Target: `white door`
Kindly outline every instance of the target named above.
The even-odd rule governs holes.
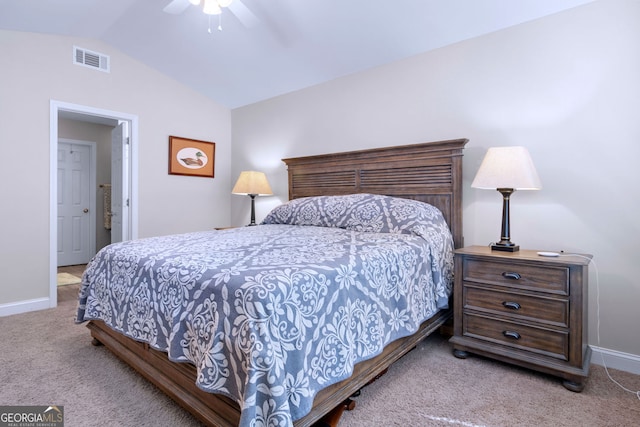
[[[124,167],[128,164],[128,155],[127,132],[126,122],[122,122],[112,131],[111,152],[111,183],[112,187],[111,204],[111,243],[123,241],[128,234],[129,213],[128,206],[128,192],[125,187],[124,183],[128,182],[128,168]]]
[[[95,215],[93,211],[95,206],[95,191],[91,183],[96,181],[93,177],[92,153],[93,147],[89,144],[63,142],[58,142],[57,215],[57,266],[86,264],[95,253]]]

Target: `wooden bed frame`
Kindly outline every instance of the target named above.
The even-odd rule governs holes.
[[[467,139],[452,140],[305,157],[283,159],[288,166],[290,199],[309,196],[360,193],[382,194],[425,201],[439,208],[443,213],[452,231],[456,247],[463,247],[462,224],[462,152]],[[227,397],[202,391],[195,385],[196,369],[192,364],[170,362],[165,354],[115,332],[101,321],[92,321],[87,324],[96,345],[102,344],[167,394],[206,425],[230,427],[238,425],[240,414],[238,405]],[[350,397],[387,370],[389,366],[413,348],[418,343],[445,323],[451,316],[451,310],[443,310],[422,324],[414,335],[391,342],[380,355],[356,365],[352,376],[319,392],[314,401],[313,410],[306,416],[294,422],[294,426],[331,425],[337,423],[336,417],[327,417],[332,411],[342,413],[341,408]]]

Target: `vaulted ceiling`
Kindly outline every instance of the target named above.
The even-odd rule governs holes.
[[[595,0],[242,0],[236,0],[218,16],[205,15],[200,7],[191,5],[185,0],[0,0],[0,29],[67,35],[97,39],[110,45],[230,108],[235,108],[401,59],[588,3]],[[172,14],[162,10],[171,4]]]

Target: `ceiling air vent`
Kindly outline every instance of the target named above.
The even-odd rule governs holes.
[[[80,47],[74,46],[73,56],[73,60],[74,64],[80,65],[106,72],[110,72],[109,56],[88,50]]]

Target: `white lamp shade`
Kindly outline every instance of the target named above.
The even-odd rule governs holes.
[[[513,146],[511,147],[497,147],[489,148],[473,181],[471,186],[475,188],[486,189],[497,189],[501,188],[519,190],[536,190],[542,188],[540,180],[528,151],[525,147]]]
[[[232,190],[232,194],[251,195],[273,195],[272,191],[265,174],[261,172],[253,171],[242,171]]]

